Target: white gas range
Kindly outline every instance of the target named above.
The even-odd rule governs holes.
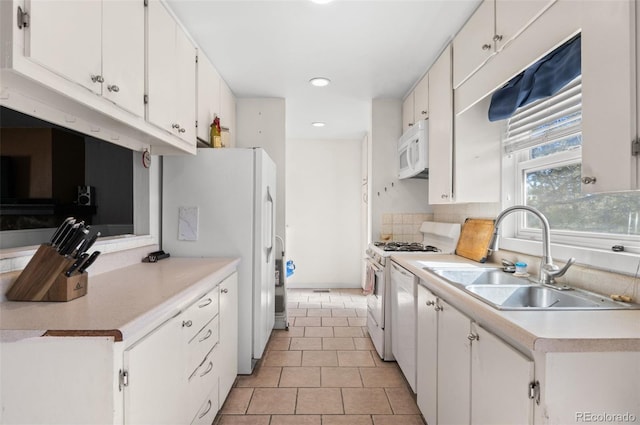
[[[423,243],[412,243],[394,242],[370,244],[366,251],[367,269],[367,286],[371,291],[367,298],[367,327],[376,350],[382,359],[386,361],[394,360],[391,344],[390,285],[391,255],[399,255],[418,252],[426,254],[449,254],[454,253],[460,233],[461,224],[433,222],[424,222],[421,226],[420,231],[423,235]]]

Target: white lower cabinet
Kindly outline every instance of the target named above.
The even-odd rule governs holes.
[[[428,424],[533,424],[533,399],[529,398],[529,386],[534,380],[534,362],[451,306],[422,286],[418,286],[418,334],[417,403]]]
[[[237,272],[221,280],[211,278],[207,284],[210,289],[205,295],[192,299],[185,298],[175,305],[173,315],[164,321],[141,324],[140,331],[119,341],[115,337],[70,336],[22,338],[16,341],[2,341],[0,361],[0,424],[120,424],[142,425],[211,424],[233,385],[237,372]]]
[[[183,423],[186,412],[181,395],[186,391],[186,381],[184,376],[186,372],[186,352],[181,345],[183,332],[182,319],[178,316],[165,323],[125,351],[124,356],[123,385],[126,385],[124,393],[125,424],[172,424]]]
[[[436,296],[422,285],[418,285],[417,290],[417,355],[416,376],[417,404],[428,424],[437,424],[437,381],[438,321],[438,300]]]

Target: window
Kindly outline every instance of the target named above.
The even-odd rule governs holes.
[[[583,195],[581,179],[581,82],[579,76],[553,96],[522,107],[508,120],[504,145],[505,154],[514,161],[514,203],[525,204],[537,208],[548,218],[552,231],[552,237],[554,241],[578,246],[609,249],[614,245],[620,245],[640,247],[640,193],[636,192]],[[539,238],[541,223],[531,214],[524,214],[516,219],[515,237],[529,239]]]

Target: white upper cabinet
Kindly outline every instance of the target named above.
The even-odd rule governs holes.
[[[453,171],[453,94],[451,76],[451,46],[448,46],[437,60],[429,71],[429,112],[430,116],[429,123],[429,204],[437,204],[450,203],[454,200],[452,195]]]
[[[404,100],[402,108],[402,129],[403,133],[409,129],[414,124],[418,121],[428,118],[429,103],[429,86],[428,75],[425,75],[418,83],[414,89]]]
[[[103,14],[102,33],[107,35],[102,38],[102,75],[104,79],[102,86],[102,95],[116,104],[140,117],[144,116],[144,27],[144,7],[139,2],[129,1],[103,0],[102,12]]]
[[[402,106],[402,133],[406,132],[414,123],[414,90],[404,99]]]
[[[221,79],[220,90],[220,117],[221,127],[228,130],[229,134],[226,147],[235,147],[236,110],[236,100],[234,94],[226,83]]]
[[[494,0],[485,0],[478,8],[459,32],[453,40],[453,58],[454,62],[453,75],[453,84],[456,88],[479,68],[494,54],[493,43],[493,38],[495,34],[494,13]]]
[[[425,75],[420,81],[414,90],[414,123],[420,120],[427,119],[429,114],[429,86],[428,75]]]
[[[473,74],[496,53],[500,51],[542,13],[557,0],[484,0],[465,25],[456,36],[453,42],[454,58],[453,83],[455,89]]]
[[[201,53],[198,55],[197,72],[197,103],[198,107],[197,114],[198,119],[197,138],[205,143],[210,144],[210,127],[216,115],[220,115],[221,95],[220,93],[221,81],[219,74],[205,55]]]
[[[582,6],[582,93],[583,99],[582,142],[582,193],[595,193],[630,190],[640,189],[638,155],[632,155],[632,144],[638,135],[638,123],[640,119],[637,106],[637,65],[638,53],[637,18],[637,4],[633,1],[616,1],[612,2],[585,2]]]
[[[195,128],[196,114],[196,103],[195,94],[196,80],[195,63],[196,51],[184,32],[159,0],[151,0],[148,6],[148,97],[148,121],[179,137],[190,145],[195,146],[196,140]]]
[[[25,51],[30,59],[57,74],[90,90],[95,93],[103,96],[124,109],[138,116],[144,116],[144,6],[142,2],[106,0],[102,1],[84,1],[80,0],[56,1],[32,0],[28,10],[31,20],[28,30]]]

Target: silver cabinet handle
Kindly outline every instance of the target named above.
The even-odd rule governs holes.
[[[208,366],[206,370],[201,374],[200,373],[200,377],[203,377],[212,371],[213,367],[213,363],[210,361]]]
[[[502,40],[504,36],[497,34],[495,36],[494,34],[493,41],[497,42]]]
[[[107,87],[108,91],[116,93],[119,92],[120,89],[119,88],[117,85],[108,85]]]
[[[436,312],[441,311],[443,311],[443,307],[441,306],[436,305],[434,308],[434,309]]]
[[[100,75],[91,75],[91,81],[95,83],[102,83],[104,82],[104,78]]]
[[[210,298],[209,298],[203,302],[203,303],[198,306],[199,308],[203,308],[211,304],[214,301]]]
[[[479,336],[478,335],[473,333],[469,333],[467,337],[470,341],[479,340]]]
[[[200,339],[199,338],[199,342],[202,342],[206,340],[211,337],[212,333],[213,333],[211,329],[208,329],[208,331],[206,335]]]
[[[482,46],[482,50],[490,50],[492,46],[489,44],[483,44]]]
[[[212,403],[211,400],[208,400],[208,406],[206,410],[201,414],[198,417],[198,419],[201,419],[208,414],[212,407]]]
[[[180,125],[176,123],[173,123],[172,126],[172,128],[177,129],[181,128],[180,127]]]
[[[220,292],[225,294],[228,293],[228,289],[226,288],[224,288],[220,290]]]
[[[597,179],[595,178],[597,177],[584,176],[586,177],[582,177],[581,182],[584,184],[595,184]]]
[[[430,301],[426,301],[426,306],[431,306],[435,305],[435,301],[431,300]]]
[[[178,131],[181,133],[185,133],[186,131],[185,129],[181,127]]]
[[[182,327],[190,327],[192,326],[192,322],[191,320],[187,320],[182,322]]]

